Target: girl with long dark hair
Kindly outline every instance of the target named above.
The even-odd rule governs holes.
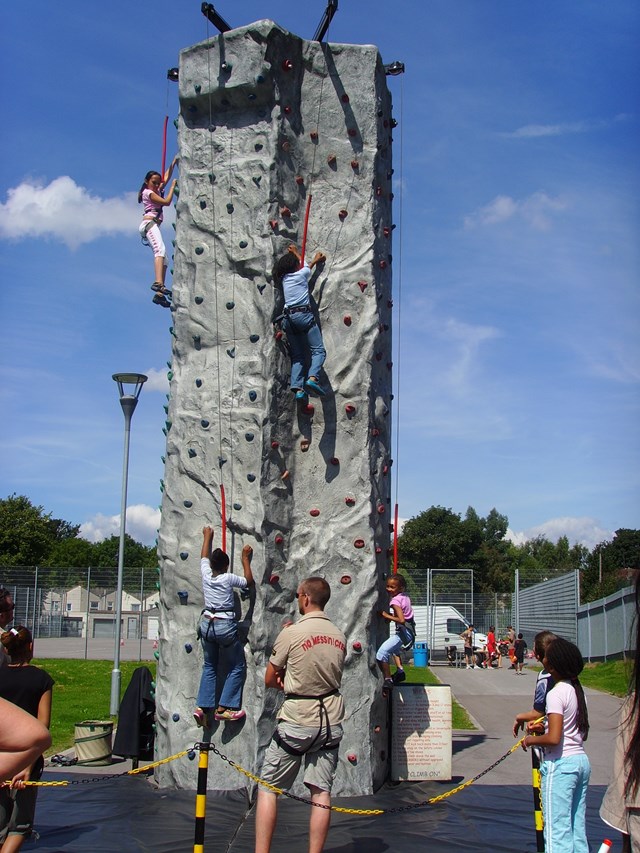
[[[154,281],[150,288],[155,292],[153,302],[169,308],[171,293],[165,286],[167,266],[166,248],[159,227],[163,220],[163,208],[171,204],[177,183],[174,179],[165,198],[163,193],[164,188],[170,179],[177,161],[176,156],[163,177],[155,170],[148,171],[138,193],[138,203],[143,203],[143,219],[139,228],[143,243],[151,247],[154,254]]]

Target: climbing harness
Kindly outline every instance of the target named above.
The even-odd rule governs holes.
[[[335,695],[339,695],[339,690],[336,688],[320,696],[291,693],[285,693],[285,700],[314,700],[319,702],[319,728],[317,733],[312,742],[304,749],[300,750],[295,748],[284,742],[277,728],[274,732],[273,739],[284,751],[293,756],[298,757],[303,755],[312,750],[322,733],[323,727],[323,715],[326,726],[326,732],[324,742],[316,751],[331,751],[339,749],[339,743],[330,746],[332,735],[328,712],[324,703],[324,699]]]

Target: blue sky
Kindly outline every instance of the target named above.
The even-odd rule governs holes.
[[[395,221],[394,248],[397,366],[398,441],[393,439],[400,517],[408,518],[436,503],[463,513],[470,504],[483,515],[494,506],[508,517],[515,540],[540,533],[595,545],[621,527],[640,528],[640,297],[639,293],[640,7],[635,0],[520,0],[399,0],[341,0],[328,40],[378,45],[384,62],[404,61],[406,74],[389,80],[398,126],[394,135]],[[169,313],[150,304],[150,253],[138,243],[135,194],[147,169],[160,167],[163,116],[177,116],[177,87],[165,80],[181,49],[208,37],[198,2],[33,2],[5,6],[0,36],[4,114],[0,168],[0,405],[0,497],[16,492],[75,524],[92,540],[118,531],[124,424],[111,374],[139,370],[150,375],[133,420],[127,530],[143,541],[152,543],[159,520],[167,362],[170,358]],[[303,38],[313,36],[326,2],[222,0],[214,6],[233,26],[268,17]],[[169,122],[169,156],[176,152],[175,132]]]

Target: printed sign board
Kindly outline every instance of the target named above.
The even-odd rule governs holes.
[[[392,706],[391,731],[391,777],[393,781],[423,781],[434,780],[443,781],[451,779],[452,745],[451,691],[449,686],[413,685],[404,685],[393,688],[391,696]]]

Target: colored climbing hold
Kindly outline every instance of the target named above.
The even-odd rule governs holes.
[[[363,539],[356,539],[354,542],[354,547],[358,549],[360,549],[364,548],[365,544],[365,543]]]
[[[308,403],[302,408],[303,413],[309,416],[313,415],[315,410],[314,406],[312,404]]]
[[[271,448],[274,449],[278,449],[279,445],[279,443],[277,440],[273,440],[271,443]]]
[[[283,333],[281,330],[277,330],[274,336],[277,341],[280,341],[283,337]]]
[[[383,233],[385,237],[389,237],[391,232],[391,229],[387,227],[384,227],[383,229]]]
[[[192,506],[193,505],[191,500],[185,500],[184,499],[183,504],[186,508],[191,508]]]
[[[302,439],[300,443],[300,448],[302,452],[307,452],[310,446],[310,441],[307,439]]]
[[[349,98],[348,94],[344,93],[341,97],[342,102],[345,103],[349,103]]]
[[[388,465],[384,465],[382,469],[382,473],[385,477],[388,473],[389,467]]]
[[[352,644],[352,648],[354,652],[359,653],[363,652],[362,651],[362,644],[358,641],[354,641]]]
[[[341,209],[338,215],[341,221],[344,221],[347,217],[349,212],[345,209]]]
[[[198,246],[198,247],[195,248],[195,254],[198,255],[202,255],[204,251],[203,247]]]
[[[253,441],[255,436],[254,437],[254,433],[250,432],[246,432],[248,433],[245,433],[245,439],[249,442]]]
[[[380,504],[377,506],[377,510],[378,514],[383,514],[385,513],[385,509],[384,505]]]
[[[250,342],[255,343],[259,341],[259,335],[255,334],[251,334],[249,337]]]
[[[312,141],[316,142],[318,139],[318,132],[314,130],[310,132],[310,137]]]
[[[210,124],[208,127],[208,131],[211,133],[215,132],[216,128],[217,127],[213,124]]]
[[[288,105],[284,107],[284,113],[287,115],[291,114],[292,110],[292,108]]]
[[[288,470],[285,470],[281,475],[280,479],[282,480],[286,480],[289,479],[290,473]]]
[[[379,261],[379,265],[380,269],[386,269],[387,265],[387,261],[383,259],[382,259]]]
[[[197,456],[197,452],[192,448],[190,448],[188,452],[189,457],[192,458],[196,457]]]
[[[262,176],[254,176],[252,179],[256,186],[259,186],[262,178]]]
[[[203,297],[198,295],[198,296],[195,297],[194,300],[197,305],[199,305],[203,303]]]
[[[192,749],[188,751],[187,756],[190,761],[193,761],[196,757],[196,750]]]
[[[353,415],[356,411],[356,407],[352,404],[347,404],[345,407],[345,411],[347,415]]]
[[[297,175],[295,179],[297,185],[303,185],[304,183],[304,179],[301,175]]]
[[[274,230],[278,227],[278,222],[279,221],[271,219],[273,220],[269,220],[270,227]]]
[[[265,80],[265,76],[262,74],[258,74],[255,79],[258,84],[260,84],[264,82]]]
[[[351,326],[352,323],[352,319],[350,315],[345,315],[343,319],[344,324],[347,326]]]
[[[331,457],[330,460],[329,460],[332,465],[337,466],[340,464],[339,459],[340,458],[333,456],[335,457]]]
[[[219,455],[218,458],[218,463],[221,468],[225,463],[226,463],[227,459],[221,455]]]
[[[231,358],[235,358],[235,356],[236,348],[234,347],[231,348],[226,350],[227,354]]]
[[[348,761],[353,764],[357,764],[357,758],[356,754],[350,752],[347,756]]]
[[[239,511],[242,509],[242,505],[238,502],[237,502],[233,504],[233,509],[237,511]]]
[[[346,497],[345,500],[345,504],[348,506],[354,506],[356,501],[353,497]]]
[[[243,248],[247,248],[248,244],[249,243],[245,240],[241,240],[239,243],[239,247],[245,249]]]
[[[380,435],[380,430],[377,428],[375,427],[371,429],[371,435],[374,437],[376,437]]]
[[[159,660],[160,655],[158,651],[154,651],[153,655],[155,659],[155,660]]]
[[[200,350],[201,348],[201,339],[200,335],[195,335],[194,334],[193,339],[194,346],[196,350]]]
[[[203,382],[204,381],[200,378],[196,378],[195,383],[196,387],[199,388],[202,386]]]
[[[279,581],[279,575],[275,574],[272,574],[269,579],[269,583],[273,585],[277,584]]]
[[[262,143],[256,143],[254,146],[255,151],[258,152],[262,150],[264,146],[263,145]]]
[[[251,390],[248,394],[250,401],[254,402],[257,398],[257,393],[255,390]]]
[[[351,576],[349,575],[343,575],[341,578],[341,582],[343,585],[347,585],[351,583]]]
[[[375,727],[374,725],[374,733],[379,734],[381,731],[381,727],[380,725],[376,725]]]
[[[332,153],[328,155],[327,160],[327,164],[330,166],[334,166],[337,162],[337,157],[335,153]]]
[[[358,170],[359,168],[359,164],[358,160],[355,159],[351,161],[351,166],[353,170]]]
[[[201,84],[194,84],[194,89],[196,94],[200,94],[201,90]]]
[[[229,73],[232,69],[232,64],[226,61],[223,61],[220,66],[221,70],[227,73]]]
[[[201,419],[201,426],[206,429],[207,428],[209,427],[209,421],[206,419]]]
[[[276,534],[275,541],[274,539],[276,545],[280,545],[283,544],[284,540],[285,539],[281,536],[283,535],[278,534],[277,536]]]
[[[393,299],[392,301],[391,299],[387,301],[387,306],[388,308],[392,308],[393,306]]]
[[[228,204],[227,202],[226,208],[228,213],[231,214],[234,212],[234,207],[232,203],[230,201]]]
[[[179,598],[179,600],[181,605],[187,605],[188,601],[188,591],[184,590],[176,592]]]
[[[287,72],[292,70],[293,68],[293,62],[289,59],[284,59],[282,63],[282,69]]]
[[[357,130],[353,128],[348,129],[348,133],[349,137],[353,137],[352,138],[357,136]]]
[[[382,553],[382,549],[380,546],[376,546],[375,551],[375,553],[379,555],[380,554]]]
[[[174,722],[178,722],[180,720],[180,716],[178,712],[172,714],[172,719]]]
[[[188,552],[184,551],[182,552],[180,552],[180,556],[181,560],[185,561],[188,557],[189,556]]]
[[[368,285],[368,283],[364,281],[358,281],[358,286],[363,294]]]
[[[315,509],[310,510],[310,512],[309,514],[313,517],[317,517],[320,515],[320,511],[319,510],[314,508]]]
[[[247,475],[247,478],[248,482],[254,482],[256,479],[256,475],[251,473]]]
[[[290,218],[291,216],[291,211],[287,206],[283,206],[280,210],[280,213],[283,218]]]
[[[207,205],[207,204],[206,200],[200,200],[199,205],[202,210],[206,209]]]

